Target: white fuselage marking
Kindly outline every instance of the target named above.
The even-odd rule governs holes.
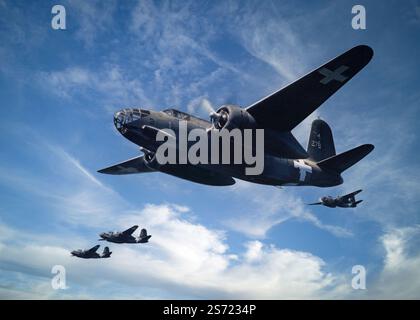
[[[305,163],[302,159],[298,159],[300,160],[293,160],[294,166],[294,167],[299,169],[299,175],[300,173],[299,180],[299,181],[304,182],[306,177],[307,172],[308,173],[312,173],[312,167],[306,164]]]

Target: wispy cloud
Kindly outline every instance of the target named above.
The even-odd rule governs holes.
[[[99,106],[103,107],[111,112],[115,112],[117,106],[120,108],[124,106],[153,105],[142,89],[142,84],[138,79],[130,78],[122,72],[121,68],[117,65],[106,65],[99,71],[95,71],[77,66],[55,71],[44,71],[39,73],[37,77],[39,83],[45,90],[54,94],[61,98],[71,99],[77,96],[79,101],[83,98],[94,101],[93,106]]]
[[[420,296],[420,272],[419,268],[420,262],[420,256],[417,250],[420,239],[420,225],[415,226],[393,229],[388,230],[381,238],[381,242],[385,251],[385,259],[383,269],[372,284],[372,288],[368,288],[370,297],[389,299],[418,299]]]
[[[289,220],[295,220],[310,223],[321,229],[329,232],[338,237],[348,237],[353,235],[351,231],[339,226],[330,225],[324,223],[310,211],[301,198],[291,189],[280,190],[273,188],[269,188],[257,185],[256,186],[246,182],[239,182],[234,187],[237,197],[251,199],[252,207],[249,205],[247,211],[242,211],[240,218],[236,216],[226,219],[226,225],[235,230],[252,237],[265,237],[267,232],[273,227]]]

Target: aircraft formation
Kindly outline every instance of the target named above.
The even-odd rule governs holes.
[[[223,105],[216,111],[210,112],[209,121],[175,109],[168,109],[158,111],[135,108],[126,108],[114,113],[114,125],[121,135],[138,146],[143,154],[134,158],[124,161],[97,171],[105,174],[118,175],[159,172],[171,175],[197,183],[214,186],[227,186],[235,184],[235,178],[255,183],[279,187],[292,185],[301,186],[333,187],[343,183],[342,173],[354,165],[370,153],[375,147],[371,144],[364,144],[347,151],[337,154],[330,126],[323,120],[317,119],[312,122],[308,145],[306,151],[293,135],[291,131],[367,65],[373,56],[373,51],[369,46],[359,45],[347,51],[290,84],[245,108],[230,104]],[[198,129],[205,133],[206,151],[213,142],[215,134],[236,129],[241,133],[249,130],[256,135],[256,139],[242,149],[243,153],[247,147],[252,149],[258,142],[258,131],[263,131],[263,156],[264,168],[257,174],[247,174],[248,163],[213,162],[212,154],[205,152],[204,161],[194,163],[181,161],[181,151],[190,155],[190,149],[198,147],[188,138],[182,146],[182,137],[187,136]],[[132,235],[139,226],[134,226],[122,232],[105,232],[100,234],[101,240],[116,243],[147,243],[151,236],[143,228],[137,238]],[[362,200],[356,201],[354,196],[362,190],[339,197],[323,196],[319,202],[309,204],[331,207],[355,208]],[[176,142],[170,147],[177,152],[177,163],[162,163],[159,159],[159,150],[170,138]],[[72,251],[71,255],[83,258],[109,258],[112,253],[107,246],[101,256],[97,252],[99,245],[90,249]],[[234,155],[231,147],[229,157]]]
[[[100,170],[99,173],[118,175],[141,173],[161,172],[197,183],[215,186],[226,186],[235,184],[234,178],[256,183],[280,187],[293,185],[302,186],[333,187],[343,183],[342,173],[351,167],[371,152],[375,147],[371,144],[364,144],[342,153],[336,154],[331,128],[326,122],[320,119],[313,121],[308,145],[306,151],[290,132],[369,63],[373,55],[373,51],[369,46],[359,45],[340,55],[292,83],[245,108],[234,105],[224,105],[210,114],[210,121],[205,120],[175,109],[169,109],[158,111],[135,108],[126,108],[114,113],[114,125],[121,135],[141,148],[144,154]],[[190,154],[191,149],[197,148],[196,141],[185,141],[184,135],[189,137],[192,132],[199,130],[206,133],[205,145],[210,146],[216,133],[235,130],[236,128],[240,133],[250,130],[257,133],[262,129],[264,147],[262,156],[264,165],[262,172],[255,175],[245,174],[249,164],[243,161],[239,163],[214,163],[211,152],[200,162],[196,163],[180,161],[182,152]],[[159,150],[169,138],[175,141],[174,149],[178,155],[177,163],[162,163],[159,159]],[[255,143],[251,143],[247,146],[252,149]],[[181,129],[186,125],[185,133]]]
[[[148,235],[146,229],[141,229],[140,235],[137,238],[133,236],[133,234],[139,226],[135,225],[130,228],[124,231],[118,232],[104,232],[99,235],[101,238],[97,241],[105,241],[122,244],[123,243],[147,243],[151,237],[151,235]],[[97,251],[101,245],[97,245],[89,249],[84,250],[80,249],[71,251],[71,255],[81,258],[88,259],[109,258],[112,253],[106,245],[101,255],[97,253]]]

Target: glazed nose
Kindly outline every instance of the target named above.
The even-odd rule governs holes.
[[[127,115],[126,111],[122,110],[117,112],[114,114],[114,123],[115,127],[119,130],[127,123]]]

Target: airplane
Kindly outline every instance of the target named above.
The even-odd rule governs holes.
[[[109,247],[105,247],[101,256],[96,251],[99,249],[100,245],[97,245],[87,250],[82,250],[82,249],[71,251],[71,255],[74,256],[81,258],[87,259],[96,258],[94,259],[101,258],[108,258],[111,256],[112,252],[110,252]]]
[[[364,200],[360,200],[356,201],[354,196],[362,191],[361,189],[354,192],[341,196],[334,198],[330,196],[326,196],[319,198],[320,202],[312,203],[308,205],[323,205],[332,208],[338,207],[345,208],[351,208],[358,207],[356,206]]]
[[[142,229],[138,238],[136,238],[132,235],[138,227],[139,226],[135,225],[134,226],[124,231],[120,232],[105,232],[100,234],[101,239],[98,240],[101,241],[107,241],[115,243],[147,243],[148,241],[151,237],[151,235],[147,235],[147,231],[146,229]]]
[[[291,185],[302,186],[332,187],[343,183],[342,173],[362,159],[374,149],[373,144],[364,144],[340,154],[336,154],[331,128],[325,121],[319,119],[313,120],[307,149],[306,151],[290,132],[339,89],[368,64],[373,55],[373,51],[369,46],[359,45],[340,55],[294,82],[245,108],[234,105],[223,105],[217,111],[210,115],[210,121],[205,120],[175,109],[157,111],[134,108],[127,108],[114,113],[114,126],[127,139],[141,147],[144,154],[98,171],[105,174],[120,175],[138,173],[161,172],[201,184],[216,186],[227,186],[235,184],[235,178],[259,184],[270,185],[278,187]],[[262,173],[257,175],[248,175],[244,173],[246,164],[160,164],[156,158],[156,152],[162,142],[157,142],[156,135],[169,127],[179,137],[180,121],[186,121],[188,133],[194,129],[203,129],[208,131],[237,128],[241,130],[248,129],[264,129],[264,168]]]

